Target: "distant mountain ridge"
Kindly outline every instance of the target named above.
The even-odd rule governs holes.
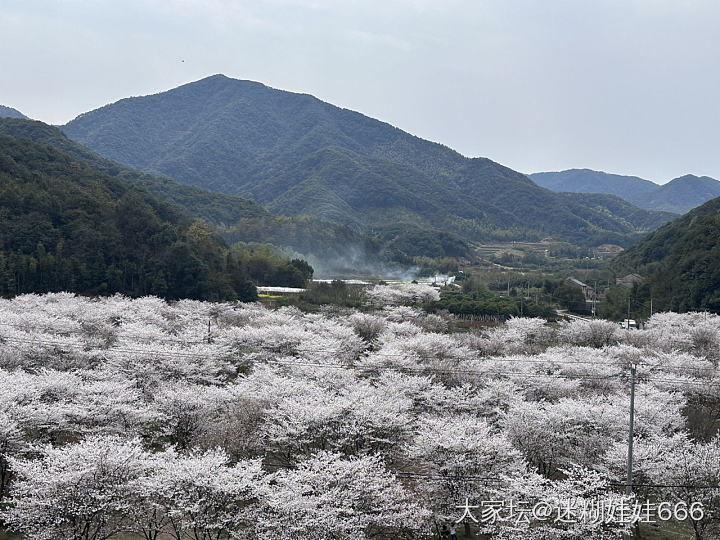
[[[19,111],[13,108],[2,105],[0,105],[0,118],[16,118],[27,119],[28,117],[23,114]]]
[[[123,100],[83,114],[61,128],[71,138],[109,158],[129,166],[217,192],[251,198],[273,212],[288,215],[309,214],[328,221],[346,224],[359,231],[383,232],[402,224],[421,230],[446,232],[471,240],[500,239],[537,239],[548,236],[585,244],[615,243],[625,245],[670,219],[667,214],[635,210],[619,217],[606,210],[617,203],[589,206],[576,199],[541,188],[524,175],[485,158],[467,158],[442,145],[420,139],[386,123],[323,102],[311,96],[272,89],[261,84],[216,75],[159,94]]]
[[[681,213],[685,213],[690,210],[701,205],[710,200],[720,196],[720,181],[706,176],[700,177],[688,174],[673,180],[659,187],[659,189],[652,193],[647,207],[654,209],[664,209]]]
[[[634,176],[626,176],[585,169],[571,169],[564,171],[535,173],[528,175],[537,184],[557,192],[598,193],[615,195],[641,208],[682,214],[720,195],[720,181],[704,176],[685,175],[662,185]]]

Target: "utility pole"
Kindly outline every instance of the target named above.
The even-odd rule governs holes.
[[[627,316],[626,325],[626,329],[630,330],[630,305],[631,299],[629,295],[628,297]]]
[[[208,322],[207,339],[207,343],[210,344],[211,342],[211,322],[209,318]]]
[[[632,478],[633,456],[634,424],[634,412],[635,394],[636,374],[637,364],[633,363],[631,366],[631,383],[630,406],[629,428],[628,443],[627,473],[626,492],[626,496],[631,496],[632,492]]]
[[[592,316],[594,319],[596,315],[597,301],[597,280],[595,280],[593,292],[592,307]]]
[[[633,363],[631,366],[631,383],[630,406],[629,428],[628,441],[627,473],[625,494],[627,498],[632,496],[632,477],[633,455],[634,425],[634,408],[635,394],[636,372],[637,364]],[[626,540],[631,540],[633,535],[624,534],[623,537]]]

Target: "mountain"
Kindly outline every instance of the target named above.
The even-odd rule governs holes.
[[[616,243],[625,245],[650,229],[635,222],[633,216],[616,216],[540,187],[524,175],[484,158],[467,158],[442,145],[421,139],[383,122],[323,102],[311,96],[272,89],[256,82],[236,80],[217,75],[160,94],[126,99],[81,115],[61,128],[72,139],[113,160],[149,173],[166,175],[178,181],[222,193],[251,198],[273,212],[292,216],[308,214],[386,238],[401,225],[431,237],[439,231],[471,240],[502,239],[538,239],[549,236],[584,244]],[[664,221],[666,217],[645,212],[641,222]]]
[[[625,274],[632,270],[638,271],[649,279],[646,288],[652,294],[655,311],[668,310],[683,311],[694,309],[720,310],[720,198],[716,198],[702,205],[676,220],[663,226],[619,255],[613,262],[618,273]]]
[[[5,296],[31,292],[71,291],[83,294],[112,294],[117,292],[131,296],[156,295],[168,298],[225,299],[256,297],[254,289],[243,269],[229,257],[223,240],[201,221],[195,221],[179,208],[159,200],[145,190],[103,174],[81,162],[48,146],[42,146],[26,140],[0,134],[0,295]]]
[[[549,172],[533,173],[528,176],[539,185],[557,192],[594,193],[600,193],[614,195],[634,204],[641,201],[658,187],[656,183],[634,176],[625,176],[586,169],[573,169],[559,172]]]
[[[160,198],[184,208],[190,213],[216,225],[231,225],[244,218],[270,215],[262,206],[246,199],[219,194],[191,186],[179,184],[169,179],[145,174],[103,157],[83,146],[69,139],[59,128],[37,121],[8,118],[0,118],[0,132],[13,137],[27,139],[41,145],[48,145],[74,158],[103,173],[133,184],[145,187],[149,191]]]
[[[618,196],[593,193],[559,193],[564,197],[571,201],[581,204],[594,210],[599,213],[603,213],[624,223],[628,228],[652,231],[664,224],[678,218],[676,213],[661,211],[648,211],[637,207]]]
[[[709,200],[720,196],[720,181],[704,176],[685,175],[660,186],[650,197],[646,207],[661,210],[679,213],[685,213]]]
[[[27,119],[27,117],[17,110],[6,106],[0,105],[0,118],[18,118]]]
[[[272,214],[255,202],[242,198],[209,191],[192,186],[180,184],[170,179],[140,172],[98,155],[82,145],[69,139],[59,128],[36,121],[17,119],[0,119],[0,133],[51,147],[105,174],[144,188],[157,197],[182,208],[189,214],[199,217],[212,224],[229,243],[248,242],[270,243],[281,248],[287,248],[312,259],[317,269],[331,272],[347,266],[344,261],[358,257],[367,263],[378,263],[381,258],[382,245],[341,224],[329,223],[307,216],[290,218]],[[447,255],[451,254],[441,249],[421,251],[415,250],[408,255]]]
[[[679,214],[683,214],[711,199],[720,196],[720,181],[707,177],[688,175],[675,179],[662,186],[644,179],[632,176],[624,176],[586,169],[572,169],[567,171],[534,173],[528,176],[539,185],[557,192],[598,193],[616,195],[636,206],[649,210],[663,211]]]

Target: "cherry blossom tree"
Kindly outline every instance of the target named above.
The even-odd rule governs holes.
[[[527,318],[513,317],[504,324],[490,332],[488,338],[485,342],[477,342],[480,350],[488,354],[512,354],[537,353],[545,349],[554,342],[555,332],[543,318]]]
[[[665,451],[660,460],[661,466],[651,469],[649,476],[654,483],[663,486],[658,489],[663,501],[674,503],[683,502],[686,509],[698,504],[702,506],[702,512],[689,512],[687,518],[692,526],[697,540],[717,538],[720,533],[720,435],[705,443],[696,443],[688,439],[676,441],[680,443],[673,446],[666,446]]]
[[[0,410],[0,502],[4,499],[10,484],[11,476],[9,461],[19,453],[23,446],[23,441],[22,434],[16,422],[7,412]]]
[[[550,538],[574,540],[584,540],[590,538],[617,538],[630,531],[633,524],[634,499],[625,497],[612,490],[606,478],[599,472],[576,466],[562,471],[562,480],[552,481],[531,471],[519,476],[505,478],[501,486],[495,488],[495,500],[512,501],[513,508],[502,508],[490,515],[498,517],[491,522],[486,521],[480,530],[502,540],[544,540]]]
[[[153,401],[153,406],[157,412],[156,420],[157,425],[154,431],[155,436],[165,437],[170,444],[175,445],[182,449],[188,449],[195,445],[197,439],[204,429],[205,423],[219,412],[233,396],[227,387],[206,386],[177,383],[169,383],[162,386],[157,392]]]
[[[127,482],[143,474],[146,462],[145,455],[138,439],[127,441],[114,437],[100,437],[88,439],[77,444],[61,448],[46,446],[38,449],[39,459],[9,459],[15,476],[9,510],[4,513],[3,518],[10,528],[24,534],[30,539],[44,540],[58,538],[74,538],[80,540],[104,540],[123,530],[123,511],[128,501]]]
[[[324,309],[309,314],[297,308],[272,309],[257,303],[166,302],[157,298],[89,298],[63,293],[0,299],[0,490],[7,525],[30,538],[100,539],[128,533],[149,540],[165,539],[418,537],[430,531],[432,519],[450,519],[467,497],[472,503],[487,497],[547,502],[557,511],[561,497],[610,497],[607,480],[624,483],[629,401],[629,365],[637,364],[635,415],[635,493],[639,499],[664,497],[679,502],[703,502],[709,512],[695,523],[698,538],[712,537],[718,525],[717,473],[720,317],[708,314],[654,314],[645,330],[623,331],[615,324],[599,320],[550,325],[543,320],[515,318],[492,330],[455,332],[447,317],[426,314],[414,304],[419,300],[436,298],[437,289],[407,284],[372,287],[362,310]],[[489,531],[497,538],[587,538],[618,533],[623,527],[539,523],[517,524],[502,521]],[[703,484],[707,489],[653,487]]]
[[[540,402],[522,401],[514,403],[505,415],[503,421],[508,438],[540,472],[551,478],[556,476],[559,469],[575,464],[581,464],[591,468],[598,461],[612,443],[620,439],[626,431],[626,419],[625,400],[621,401],[616,397],[592,396],[584,399],[574,399],[564,398],[554,402]]]
[[[623,337],[623,333],[617,324],[603,320],[584,320],[574,319],[563,326],[560,330],[559,337],[562,342],[574,345],[586,346],[599,348],[614,345],[620,342]]]
[[[377,316],[363,313],[354,313],[349,317],[349,321],[357,335],[367,342],[370,343],[374,342],[384,330],[386,321],[382,318]]]
[[[435,301],[440,299],[440,294],[438,289],[426,284],[400,283],[394,283],[385,285],[377,285],[365,291],[366,297],[372,302],[383,305],[405,305],[431,301]]]
[[[329,538],[343,539],[388,538],[416,538],[420,531],[427,530],[428,513],[414,501],[411,493],[403,487],[398,478],[386,469],[378,456],[368,456],[348,459],[337,453],[321,452],[299,463],[296,469],[280,469],[268,479],[263,499],[263,505],[257,524],[259,539],[293,539],[323,540]]]
[[[282,463],[289,464],[299,457],[309,455],[318,450],[341,451],[349,455],[391,450],[401,444],[409,434],[411,400],[386,386],[378,387],[367,382],[357,380],[340,390],[304,382],[301,388],[296,381],[287,381],[288,385],[270,406],[267,413],[267,421],[262,429],[266,432],[269,448]]]
[[[416,490],[421,496],[427,507],[434,509],[436,523],[445,521],[453,516],[456,508],[466,499],[478,501],[488,499],[492,482],[495,477],[522,474],[526,466],[519,451],[513,448],[510,442],[502,433],[496,432],[484,420],[468,415],[446,417],[427,416],[420,421],[414,440],[407,446],[408,468],[428,476],[418,476]]]
[[[128,484],[129,496],[124,500],[130,517],[128,529],[141,535],[147,540],[155,540],[162,534],[178,540],[219,540],[225,538],[252,538],[257,512],[258,498],[264,483],[260,460],[243,461],[231,466],[227,454],[220,449],[199,454],[181,455],[171,449],[153,457],[149,471]]]

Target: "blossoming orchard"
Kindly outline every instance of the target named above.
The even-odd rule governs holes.
[[[437,294],[429,285],[409,287],[380,286],[370,290],[363,310],[328,307],[311,314],[292,308],[271,309],[256,303],[166,302],[156,298],[84,298],[65,293],[21,296],[0,302],[0,522],[6,531],[30,539],[100,540],[110,538],[154,540],[436,538],[451,527],[462,537],[503,539],[616,538],[669,524],[698,539],[717,538],[720,530],[720,376],[720,317],[701,313],[653,315],[643,330],[627,330],[601,319],[550,324],[541,319],[515,318],[496,328],[468,331],[457,328],[451,316],[428,314],[410,304]],[[633,465],[629,490],[627,477],[631,388],[634,392]]]

